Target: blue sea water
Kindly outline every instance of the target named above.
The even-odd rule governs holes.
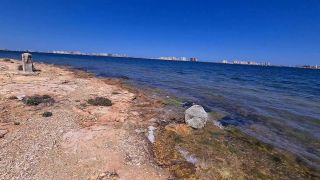
[[[99,76],[108,77],[123,77],[128,78],[131,83],[152,88],[158,88],[179,97],[184,98],[205,106],[207,110],[227,112],[228,116],[222,120],[222,125],[235,125],[244,132],[260,140],[273,145],[279,148],[291,151],[315,167],[320,168],[320,71],[316,70],[281,67],[268,67],[237,65],[218,64],[214,63],[163,61],[146,59],[102,57],[71,55],[61,55],[55,54],[33,53],[33,61],[59,65],[69,65],[75,68],[82,68]],[[0,57],[20,59],[21,52],[0,51]]]

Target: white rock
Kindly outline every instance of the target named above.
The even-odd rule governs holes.
[[[154,132],[156,129],[155,127],[151,126],[149,126],[148,129],[149,129],[148,134],[148,140],[152,143],[156,142],[155,141],[155,137]]]
[[[17,99],[21,101],[21,99],[22,101],[25,96],[26,98],[26,95],[19,95],[15,97],[19,98]]]
[[[195,164],[199,161],[198,160],[195,156],[196,155],[191,154],[186,150],[178,146],[178,147],[175,148],[181,153],[181,154],[185,159],[187,161],[193,164]]]
[[[198,105],[193,105],[193,106],[187,109],[185,113],[185,122],[190,126],[194,128],[203,128],[205,126],[208,119],[208,116],[206,112],[202,106]]]

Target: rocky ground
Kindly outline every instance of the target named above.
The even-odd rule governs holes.
[[[122,87],[120,81],[99,79],[79,71],[74,71],[43,64],[35,64],[35,68],[39,70],[34,75],[26,75],[16,69],[20,61],[8,60],[0,61],[0,136],[0,179],[136,179],[166,179],[170,176],[167,171],[154,165],[149,154],[148,141],[145,134],[146,127],[154,115],[150,109],[157,108],[157,100],[147,101],[145,97],[137,92],[131,91]],[[49,95],[54,99],[54,103],[48,104],[43,103],[35,106],[25,104],[21,99],[25,96],[32,96],[35,95]],[[103,97],[112,100],[112,106],[93,106],[87,103],[88,98]],[[43,112],[52,112],[52,117],[42,117]]]

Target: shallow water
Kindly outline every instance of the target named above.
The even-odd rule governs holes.
[[[100,57],[33,53],[33,57],[34,61],[61,65],[69,65],[75,68],[82,68],[99,76],[110,77],[116,77],[128,79],[128,81],[137,85],[159,88],[180,97],[189,99],[204,106],[209,110],[216,110],[223,111],[230,114],[222,120],[222,124],[226,126],[231,124],[236,126],[246,133],[272,145],[293,152],[316,167],[320,168],[320,71],[318,70],[278,67],[267,67],[205,63],[163,61],[143,59]],[[0,57],[20,59],[21,52],[16,52],[0,51]]]

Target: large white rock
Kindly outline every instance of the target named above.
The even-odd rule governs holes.
[[[185,113],[185,122],[190,126],[194,128],[203,128],[205,126],[208,119],[208,116],[206,112],[202,106],[198,105],[193,105],[193,106],[187,109]]]

